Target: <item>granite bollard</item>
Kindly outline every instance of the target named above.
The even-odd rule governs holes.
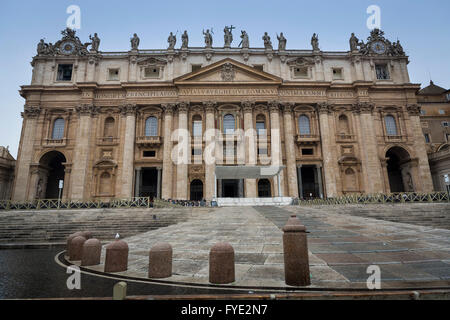
[[[309,262],[307,242],[306,228],[295,215],[291,215],[283,229],[283,240],[284,260],[285,280],[286,284],[292,286],[306,286],[310,285],[310,279]]]
[[[128,267],[128,254],[129,250],[128,245],[125,241],[121,240],[117,240],[106,246],[106,255],[105,259],[104,272],[119,272],[126,271]]]
[[[79,236],[83,236],[82,232],[76,232],[71,234],[67,237],[66,246],[66,254],[69,258],[71,253],[72,248],[71,246],[71,242],[75,237]]]
[[[234,249],[229,243],[221,242],[216,244],[211,248],[209,258],[209,282],[215,284],[227,284],[231,283],[235,281],[235,262]]]
[[[82,256],[82,254],[83,246],[86,240],[83,236],[77,236],[71,240],[71,248],[69,257],[71,261],[76,261],[81,260]]]
[[[166,278],[172,276],[172,253],[173,253],[171,245],[167,243],[158,243],[151,248],[149,254],[149,263],[148,278]]]
[[[86,240],[88,240],[92,238],[93,238],[93,233],[90,231],[83,231],[81,232],[82,236],[86,238]]]
[[[101,250],[102,246],[100,241],[98,239],[92,238],[87,240],[86,240],[84,244],[83,245],[81,262],[81,266],[91,266],[100,264],[101,256]]]

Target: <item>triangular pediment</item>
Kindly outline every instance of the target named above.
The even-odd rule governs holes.
[[[174,79],[174,83],[177,85],[188,84],[282,84],[282,79],[273,75],[262,71],[229,58],[228,58],[207,66],[195,71]]]

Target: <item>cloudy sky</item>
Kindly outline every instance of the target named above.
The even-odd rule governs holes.
[[[0,145],[9,146],[12,154],[16,158],[19,143],[22,121],[20,114],[23,110],[24,101],[18,92],[21,86],[31,82],[31,61],[36,52],[36,45],[41,38],[53,43],[60,39],[60,31],[66,27],[66,21],[69,16],[66,11],[70,5],[78,5],[81,10],[81,28],[77,34],[83,42],[89,42],[88,36],[96,31],[101,39],[100,51],[128,51],[131,34],[137,32],[141,39],[140,48],[147,49],[166,48],[168,32],[188,30],[190,37],[190,46],[203,46],[202,29],[211,28],[215,31],[214,45],[223,45],[223,27],[231,24],[236,27],[234,47],[239,41],[238,30],[248,30],[251,47],[262,47],[262,34],[267,30],[276,44],[276,33],[283,32],[287,40],[287,49],[309,49],[311,35],[318,32],[322,51],[348,51],[348,40],[351,32],[355,32],[358,37],[365,40],[370,34],[365,22],[369,16],[366,11],[370,5],[378,5],[381,9],[381,27],[392,41],[399,39],[410,58],[409,71],[412,82],[427,86],[431,77],[435,83],[446,88],[450,88],[450,43],[449,39],[450,23],[450,0],[398,0],[392,1],[340,0],[302,1],[233,0],[135,1],[112,0],[106,1],[46,0],[34,1],[0,0],[0,90],[1,96]]]

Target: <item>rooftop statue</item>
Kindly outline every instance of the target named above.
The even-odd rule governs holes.
[[[168,50],[174,50],[174,49],[176,42],[176,35],[173,35],[173,34],[171,31],[170,34],[168,38],[168,41],[169,45]]]
[[[271,50],[273,49],[271,39],[270,41],[270,37],[267,32],[265,32],[262,38],[264,42],[264,46],[266,50]]]
[[[100,42],[101,41],[97,34],[98,33],[94,33],[94,37],[93,38],[90,34],[89,38],[92,42],[91,43],[91,51],[98,52],[99,48]]]
[[[243,30],[241,30],[241,36],[240,36],[242,40],[238,46],[238,47],[242,46],[243,49],[248,49],[249,47],[249,38],[247,32]]]
[[[131,45],[132,50],[138,50],[139,44],[140,44],[140,40],[136,33],[134,33],[133,38],[130,39]]]
[[[277,34],[277,38],[279,42],[278,46],[278,50],[280,51],[284,51],[286,48],[287,39],[284,36],[282,32],[281,32],[279,36]]]
[[[349,41],[350,45],[350,49],[353,53],[353,51],[358,51],[359,39],[354,35],[356,34],[352,33]]]
[[[314,33],[311,39],[311,46],[312,44],[313,51],[320,51],[319,45],[319,41],[318,36],[316,33]]]
[[[203,32],[205,44],[206,49],[207,48],[211,48],[213,43],[213,39],[211,34],[208,28],[205,33],[204,29]]]
[[[232,30],[235,28],[231,25],[230,27],[226,26],[225,25],[224,32],[224,47],[230,47],[233,40]]]
[[[182,41],[182,45],[181,48],[183,49],[187,49],[188,47],[189,38],[186,30],[185,30],[181,37]]]

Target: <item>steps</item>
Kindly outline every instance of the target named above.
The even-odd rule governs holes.
[[[290,197],[275,197],[273,198],[218,198],[217,201],[219,207],[248,206],[288,206],[292,204],[293,199]]]

